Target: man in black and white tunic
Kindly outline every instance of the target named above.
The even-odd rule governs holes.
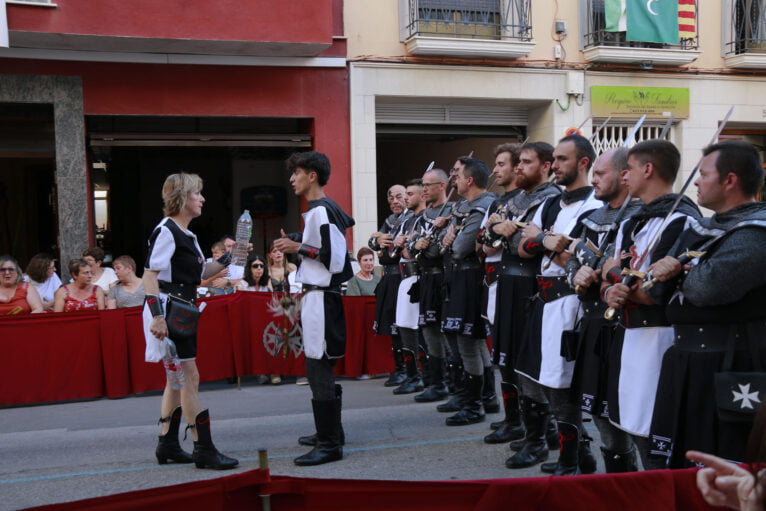
[[[304,228],[302,234],[281,237],[273,244],[284,253],[298,253],[303,257],[296,279],[302,286],[303,294],[301,316],[306,372],[312,392],[312,405],[317,438],[315,447],[308,453],[293,460],[298,466],[316,465],[342,459],[343,434],[341,423],[341,392],[332,371],[336,360],[345,355],[346,327],[340,285],[353,276],[345,240],[345,231],[355,223],[334,201],[325,196],[323,189],[330,177],[330,162],[324,154],[313,151],[293,154],[286,163],[291,174],[290,181],[296,195],[304,197],[308,200],[308,210],[303,214]]]
[[[648,140],[637,144],[629,150],[627,183],[630,194],[645,203],[631,218],[622,223],[616,238],[614,255],[604,264],[602,292],[604,299],[611,308],[619,311],[619,322],[609,354],[608,401],[609,418],[614,425],[630,434],[639,452],[644,468],[662,468],[656,459],[649,459],[650,447],[648,438],[662,358],[665,352],[673,342],[673,330],[665,315],[665,304],[667,300],[663,286],[657,286],[648,293],[641,290],[637,282],[623,271],[646,272],[649,266],[664,257],[691,220],[700,218],[699,210],[689,197],[683,197],[676,210],[672,209],[678,195],[671,192],[680,164],[680,154],[672,143],[662,140]]]
[[[605,206],[587,213],[579,222],[572,234],[575,239],[570,249],[573,255],[567,262],[567,273],[570,284],[580,296],[582,314],[572,355],[576,358],[572,388],[581,398],[582,411],[590,413],[599,432],[603,445],[601,449],[607,473],[637,471],[637,459],[632,440],[627,433],[617,428],[609,422],[606,397],[608,369],[608,352],[615,326],[615,321],[603,318],[607,307],[600,297],[601,270],[607,254],[613,253],[616,234],[621,222],[631,217],[643,204],[639,199],[631,200],[624,178],[627,173],[627,148],[615,148],[602,153],[594,163],[591,182],[594,188],[596,198],[605,202]]]
[[[450,215],[453,203],[446,204],[447,173],[440,169],[433,169],[423,174],[422,183],[424,197],[427,207],[423,212],[420,231],[409,245],[409,249],[419,263],[421,271],[420,283],[418,291],[419,313],[418,323],[423,334],[429,352],[428,363],[431,382],[426,390],[413,398],[418,402],[430,402],[439,401],[447,397],[448,393],[445,378],[447,342],[440,328],[442,312],[444,274],[443,261],[444,257],[441,253],[437,242],[440,236],[445,233],[433,224],[440,216],[444,218]]]
[[[554,161],[552,166],[557,184],[565,188],[561,196],[549,199],[537,211],[534,218],[524,229],[518,249],[520,256],[532,258],[544,254],[538,276],[538,292],[519,348],[515,371],[521,375],[522,394],[535,404],[536,408],[544,410],[546,398],[557,421],[560,440],[560,457],[554,471],[556,475],[580,474],[579,457],[593,457],[583,438],[582,417],[578,402],[570,389],[574,363],[561,356],[561,341],[563,332],[574,328],[579,312],[579,301],[566,280],[565,267],[570,255],[566,251],[571,241],[569,237],[581,215],[602,205],[594,196],[592,187],[587,186],[589,170],[595,159],[595,152],[589,141],[580,135],[570,135],[560,140],[553,153]],[[518,468],[542,461],[549,455],[542,441],[541,428],[536,428],[534,439],[505,464],[510,468]],[[587,472],[595,471],[595,459],[587,468]]]
[[[685,460],[685,453],[691,449],[713,454],[726,459],[742,462],[746,460],[746,441],[760,402],[764,400],[763,388],[756,388],[751,374],[766,370],[766,260],[762,252],[766,244],[766,204],[755,201],[755,196],[763,188],[764,176],[761,159],[757,150],[745,142],[725,141],[705,148],[696,181],[698,204],[714,211],[715,216],[692,223],[667,255],[652,268],[653,277],[679,285],[665,312],[674,329],[675,339],[663,359],[651,431],[652,451],[665,456],[671,469],[691,464]],[[716,374],[725,372],[744,373],[726,385],[716,383]],[[703,255],[685,257],[691,267],[684,276],[684,265],[677,258],[689,250],[703,251]],[[729,415],[717,413],[721,407],[735,412]],[[740,413],[740,421],[730,420]]]
[[[460,401],[461,410],[446,420],[446,425],[455,426],[473,424],[484,420],[486,403],[482,399],[485,369],[492,366],[486,342],[489,331],[488,325],[482,314],[483,267],[476,251],[476,241],[482,220],[495,195],[486,191],[489,171],[485,163],[478,159],[461,157],[455,165],[458,170],[455,182],[458,194],[466,200],[453,210],[453,217],[441,244],[449,249],[452,270],[449,283],[448,300],[445,304],[442,322],[442,328],[451,345],[457,346],[466,375],[466,381]],[[494,412],[500,408],[495,399]]]
[[[504,421],[492,424],[496,431],[483,439],[488,443],[503,443],[523,438],[525,430],[520,417],[520,407],[525,415],[530,413],[529,407],[525,405],[518,386],[518,378],[515,369],[516,351],[523,333],[529,311],[529,300],[536,292],[536,274],[541,258],[528,259],[519,257],[517,248],[521,235],[520,225],[531,220],[539,207],[547,198],[560,195],[560,189],[548,181],[553,158],[553,146],[544,142],[530,142],[521,147],[518,161],[515,171],[515,182],[520,192],[509,199],[505,204],[507,218],[489,218],[489,229],[503,241],[500,247],[501,258],[493,273],[487,272],[487,281],[497,281],[497,299],[493,340],[495,348],[493,355],[500,368],[502,379],[501,384],[506,416]],[[549,447],[558,449],[558,433],[555,427],[548,431]],[[489,254],[493,248],[485,245],[484,250]],[[546,418],[545,425],[552,423]]]
[[[406,183],[406,208],[413,213],[402,225],[394,241],[394,247],[401,255],[399,263],[401,280],[398,290],[396,304],[395,323],[402,341],[407,379],[392,392],[396,394],[408,394],[423,391],[424,385],[421,372],[418,365],[420,349],[419,344],[418,322],[420,309],[417,300],[417,296],[412,297],[410,292],[414,289],[417,293],[417,284],[420,273],[419,264],[406,248],[406,244],[420,224],[422,213],[426,205],[421,201],[422,189],[422,183],[419,178]]]
[[[407,210],[405,203],[406,188],[402,185],[396,184],[390,187],[387,192],[387,200],[392,213],[386,219],[378,231],[372,234],[368,242],[369,248],[378,253],[378,259],[383,269],[383,275],[375,290],[376,302],[376,312],[373,329],[378,335],[391,336],[392,344],[392,354],[394,362],[394,370],[383,385],[387,387],[395,387],[401,385],[406,378],[406,373],[403,355],[401,338],[395,324],[395,314],[398,289],[401,278],[399,266],[400,253],[391,252],[394,238],[405,221],[411,216],[411,212]]]

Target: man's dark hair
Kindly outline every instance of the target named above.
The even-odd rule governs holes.
[[[609,159],[609,161],[614,171],[619,172],[628,168],[627,162],[628,154],[628,149],[626,148],[620,147],[616,148]]]
[[[474,184],[481,189],[485,189],[488,181],[489,170],[486,164],[479,159],[466,157],[461,157],[457,159],[464,165],[463,173],[466,178],[471,177],[474,179]]]
[[[415,178],[408,180],[405,184],[405,188],[411,186],[417,186],[421,187],[423,186],[422,179],[420,178]]]
[[[703,148],[703,157],[717,151],[718,153],[715,164],[721,182],[730,172],[734,174],[739,178],[741,191],[748,196],[754,196],[761,190],[764,184],[764,172],[761,158],[758,152],[751,144],[741,141],[732,140],[720,142]]]
[[[586,170],[590,169],[596,158],[595,150],[589,140],[584,136],[577,134],[571,134],[561,139],[558,143],[573,142],[575,149],[576,158],[578,163],[583,158],[588,158],[588,163]]]
[[[553,155],[554,147],[545,142],[539,141],[537,142],[529,142],[524,144],[521,148],[520,152],[526,150],[530,150],[535,152],[537,156],[541,163],[553,163],[554,160]]]
[[[502,143],[495,147],[494,152],[494,156],[496,157],[500,154],[506,152],[510,153],[511,157],[511,164],[512,168],[518,166],[521,147],[519,143],[506,142],[508,143]]]
[[[317,175],[317,181],[320,186],[325,186],[329,179],[331,171],[330,161],[326,155],[322,153],[313,151],[307,152],[297,152],[292,154],[287,160],[287,169],[290,173],[294,173],[298,167],[308,172],[315,172]]]
[[[675,181],[680,165],[680,154],[675,145],[668,141],[657,139],[653,139],[640,142],[628,150],[628,156],[634,156],[643,165],[648,162],[652,163],[657,171],[658,176],[667,183],[671,184]]]

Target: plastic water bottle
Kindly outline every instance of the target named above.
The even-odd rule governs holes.
[[[232,251],[231,265],[229,267],[229,273],[232,279],[241,279],[244,275],[244,268],[248,255],[248,247],[252,233],[253,222],[248,210],[244,210],[237,222],[236,233],[235,237],[236,243]]]
[[[176,347],[174,342],[168,338],[165,338],[166,347],[165,354],[162,361],[166,371],[167,378],[174,390],[179,390],[185,385],[185,378],[184,371],[177,353]]]

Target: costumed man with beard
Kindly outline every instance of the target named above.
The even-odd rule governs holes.
[[[341,387],[336,384],[333,370],[336,360],[345,354],[346,331],[344,310],[340,286],[353,276],[345,239],[345,231],[354,225],[354,220],[323,192],[331,171],[329,159],[323,153],[311,152],[295,153],[286,162],[291,175],[290,181],[296,195],[308,199],[308,210],[303,214],[304,228],[302,234],[285,235],[274,242],[274,246],[284,253],[299,253],[302,257],[296,280],[302,284],[301,317],[306,373],[312,393],[312,406],[316,431],[316,445],[310,452],[295,459],[294,464],[301,466],[317,465],[342,459],[344,438],[341,422]]]
[[[692,219],[700,219],[699,211],[690,198],[684,196],[676,208],[672,209],[678,195],[671,192],[680,164],[680,154],[672,143],[662,140],[649,140],[638,143],[629,150],[627,184],[630,195],[640,199],[645,203],[631,218],[622,223],[616,238],[614,255],[604,264],[603,273],[602,296],[612,310],[619,310],[619,321],[610,350],[607,402],[610,422],[630,435],[638,449],[644,469],[662,468],[663,464],[648,456],[651,450],[648,438],[662,358],[665,352],[673,344],[673,329],[666,318],[667,286],[657,285],[648,293],[640,289],[638,280],[625,272],[646,272],[651,265],[664,257]]]
[[[373,329],[376,334],[391,336],[392,342],[392,351],[395,369],[384,383],[385,387],[396,387],[402,384],[406,378],[406,371],[403,355],[401,338],[395,324],[396,303],[399,284],[401,280],[399,265],[400,254],[396,253],[392,258],[388,249],[392,249],[394,237],[407,219],[412,214],[406,208],[404,199],[406,190],[404,186],[396,184],[388,189],[387,198],[391,213],[377,232],[373,233],[367,245],[378,254],[378,259],[383,269],[383,275],[375,290],[376,302],[376,311]]]
[[[553,152],[554,161],[552,167],[558,184],[565,189],[561,196],[548,199],[537,211],[533,219],[524,229],[518,249],[519,256],[531,258],[544,254],[538,276],[538,292],[534,300],[525,331],[521,339],[516,362],[516,372],[521,375],[522,394],[532,402],[538,413],[545,410],[545,399],[550,403],[550,409],[556,419],[560,440],[559,459],[553,473],[557,475],[581,474],[579,458],[583,458],[583,465],[588,473],[596,471],[596,464],[583,431],[581,409],[570,388],[574,363],[561,356],[561,341],[563,332],[574,328],[579,312],[579,300],[566,280],[566,263],[570,255],[566,251],[571,241],[569,237],[581,215],[602,205],[594,196],[592,187],[587,186],[587,174],[595,159],[595,151],[587,138],[574,134],[561,139]],[[515,468],[544,461],[549,453],[537,430],[534,442],[527,441],[522,450],[508,460],[506,467]]]
[[[617,322],[603,318],[607,307],[600,297],[601,273],[606,254],[614,252],[614,241],[621,222],[631,217],[643,204],[639,199],[631,200],[624,178],[627,173],[628,148],[615,148],[602,153],[594,163],[591,182],[594,188],[596,198],[605,202],[604,206],[588,213],[579,221],[571,235],[576,238],[569,247],[573,256],[567,262],[567,272],[569,283],[580,296],[582,316],[574,335],[562,338],[563,349],[575,359],[575,365],[572,389],[581,397],[581,409],[591,415],[604,445],[601,449],[607,473],[637,471],[637,459],[633,443],[627,433],[611,424],[608,417],[606,392],[608,369],[608,351]]]
[[[428,363],[431,381],[425,391],[414,398],[418,402],[432,402],[446,399],[448,391],[445,379],[445,370],[447,343],[446,339],[440,329],[443,297],[442,289],[444,281],[443,258],[438,245],[439,234],[445,234],[434,224],[438,217],[444,218],[450,215],[452,203],[446,204],[446,191],[448,180],[446,173],[440,169],[432,169],[424,174],[422,180],[423,193],[427,208],[422,215],[420,234],[410,242],[409,250],[419,263],[421,270],[419,285],[419,314],[418,323],[425,339],[429,354]]]
[[[516,186],[516,177],[515,168],[519,160],[519,144],[505,143],[495,147],[495,165],[491,173],[495,178],[495,184],[503,189],[504,193],[493,202],[482,221],[477,250],[485,254],[484,262],[486,294],[485,318],[489,321],[493,345],[492,363],[504,368],[505,362],[501,356],[497,325],[498,317],[495,311],[502,310],[500,316],[505,315],[506,308],[498,300],[497,291],[503,253],[503,237],[495,233],[492,229],[496,224],[507,219],[507,203],[522,190]],[[487,443],[503,443],[524,436],[520,416],[517,391],[508,385],[505,377],[501,386],[505,416],[505,420],[490,424],[494,432],[484,438]],[[495,388],[494,371],[491,366],[485,373],[485,390]],[[510,427],[515,427],[515,434],[511,434]]]
[[[406,243],[420,224],[422,213],[426,205],[421,201],[422,189],[422,182],[419,178],[407,182],[405,198],[407,209],[413,213],[402,225],[394,241],[394,249],[401,253],[400,266],[401,280],[398,290],[395,315],[395,323],[402,341],[406,371],[406,380],[392,392],[396,394],[407,394],[424,391],[424,384],[418,364],[419,344],[418,322],[419,312],[418,296],[411,296],[419,291],[417,284],[420,273],[419,264],[406,247]]]
[[[756,149],[742,141],[724,141],[705,148],[695,183],[699,205],[713,210],[715,214],[692,224],[676,243],[668,256],[658,261],[650,271],[654,278],[679,285],[665,312],[673,326],[676,339],[663,358],[651,432],[653,453],[661,453],[667,461],[670,469],[686,466],[684,455],[689,450],[701,450],[729,460],[746,461],[746,441],[765,389],[755,378],[766,369],[766,260],[762,251],[766,245],[766,204],[754,200],[764,184],[762,161]],[[704,252],[685,256],[683,262],[678,259],[689,250]]]
[[[466,200],[454,208],[452,218],[441,243],[449,249],[452,269],[443,311],[442,328],[450,344],[457,346],[465,373],[465,384],[459,398],[461,409],[445,421],[448,426],[466,425],[484,421],[486,407],[499,411],[497,400],[483,401],[483,393],[485,368],[492,366],[486,342],[489,330],[486,320],[482,316],[483,267],[476,251],[476,241],[482,219],[494,199],[494,195],[486,190],[489,172],[485,163],[478,159],[460,157],[455,165],[458,170],[456,178],[457,193]]]
[[[488,256],[494,249],[502,254],[493,278],[488,272],[488,280],[497,279],[497,294],[494,335],[495,349],[493,354],[500,368],[502,378],[501,385],[505,410],[505,420],[490,425],[495,431],[483,439],[487,443],[503,443],[517,441],[512,447],[519,451],[524,445],[525,428],[521,418],[522,399],[518,386],[518,378],[515,369],[515,351],[525,326],[529,310],[529,300],[536,292],[536,275],[540,262],[540,258],[528,259],[519,257],[517,248],[521,235],[520,225],[531,220],[538,208],[546,199],[560,194],[560,189],[549,181],[549,174],[553,158],[553,147],[543,142],[525,143],[520,149],[518,161],[514,173],[518,194],[514,194],[504,205],[506,214],[489,217],[489,227],[495,238],[502,241],[499,248],[483,245]],[[558,448],[558,432],[549,416],[544,416],[541,425],[534,425],[535,418],[531,418],[533,434],[535,427],[547,428],[546,438],[549,448]],[[528,415],[531,411],[529,407],[523,406],[524,414]]]

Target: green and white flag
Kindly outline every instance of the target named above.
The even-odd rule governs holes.
[[[678,5],[678,0],[627,0],[627,40],[632,41],[674,44],[679,44]]]
[[[627,28],[626,0],[605,0],[605,31],[610,32],[625,32]]]

